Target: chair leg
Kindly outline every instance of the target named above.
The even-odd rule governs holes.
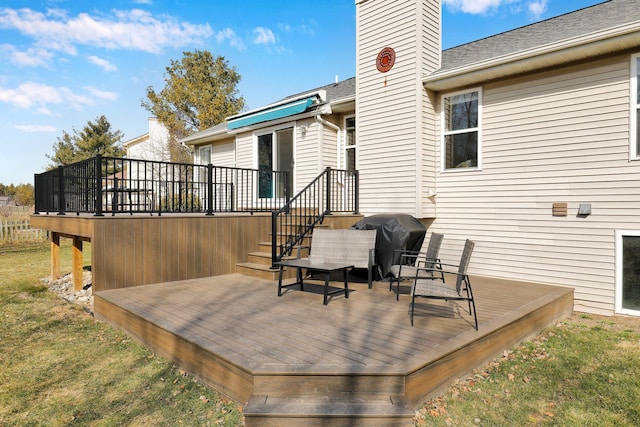
[[[473,299],[471,299],[469,303],[473,305],[473,312],[475,323],[475,329],[478,330],[478,323],[477,314],[475,306],[475,303]]]
[[[399,276],[396,282],[396,300],[399,301],[399,292],[400,282],[400,278]]]
[[[284,267],[282,266],[280,266],[279,271],[278,290],[278,297],[280,297],[282,293],[282,287],[283,271]]]
[[[413,320],[414,314],[415,296],[412,291],[411,311],[410,315],[411,325],[412,327],[414,324]]]

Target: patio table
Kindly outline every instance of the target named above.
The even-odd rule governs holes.
[[[354,264],[349,264],[330,262],[326,262],[316,259],[306,258],[308,259],[296,259],[286,260],[276,263],[279,267],[278,292],[279,298],[282,294],[282,288],[285,288],[300,285],[300,290],[304,292],[304,285],[302,269],[307,269],[319,272],[325,274],[324,295],[323,304],[327,305],[329,295],[331,295],[344,292],[345,298],[349,297],[348,281],[347,279],[348,271],[354,267]],[[344,289],[337,289],[329,292],[329,284],[331,273],[342,270],[344,283]],[[282,285],[283,272],[285,267],[289,267],[296,268],[296,283]]]

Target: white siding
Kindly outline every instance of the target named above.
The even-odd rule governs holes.
[[[470,269],[475,274],[529,280],[575,287],[576,309],[609,314],[614,311],[615,269],[615,232],[617,228],[640,229],[640,162],[629,162],[629,96],[630,86],[629,56],[568,68],[484,86],[482,142],[483,169],[479,171],[438,173],[438,216],[430,230],[446,233],[441,255],[450,262],[458,258],[464,238],[475,239],[477,243]],[[567,202],[568,217],[552,217],[553,202]],[[576,216],[580,203],[592,204],[592,215],[585,218]]]
[[[422,132],[416,156],[421,158],[421,162],[418,166],[421,173],[421,186],[417,189],[418,193],[416,197],[422,203],[417,215],[424,218],[436,218],[436,198],[428,193],[437,194],[436,175],[436,164],[437,150],[439,142],[436,125],[436,111],[434,107],[437,98],[435,94],[424,91],[420,80],[417,90],[422,91]],[[440,68],[441,60],[441,17],[440,12],[441,8],[440,1],[425,2],[422,9],[423,20],[421,45],[422,51],[422,68],[421,73],[423,77]]]
[[[318,125],[314,119],[299,120],[296,124],[295,151],[295,170],[296,182],[295,189],[300,189],[307,185],[311,180],[317,176],[319,168],[318,143],[319,134],[318,133]]]
[[[234,139],[230,139],[232,140],[228,140],[212,143],[212,164],[215,166],[231,167],[235,167],[235,148]]]
[[[254,168],[258,165],[255,164],[255,155],[254,153],[255,149],[254,136],[252,132],[244,132],[236,136],[237,167],[240,168]]]
[[[366,214],[389,212],[421,213],[422,205],[419,195],[425,182],[430,186],[434,177],[416,171],[423,170],[423,123],[426,106],[420,81],[425,73],[438,67],[439,57],[439,2],[435,0],[400,0],[394,1],[370,0],[357,5],[357,114],[358,168],[360,172],[360,210]],[[379,72],[376,67],[376,56],[383,47],[392,47],[397,55],[394,67],[386,73]]]

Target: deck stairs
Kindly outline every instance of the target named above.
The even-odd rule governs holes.
[[[388,427],[400,426],[407,427],[413,425],[414,410],[409,409],[411,406],[402,395],[392,395],[381,393],[348,393],[331,392],[323,394],[291,394],[282,396],[264,395],[253,395],[243,410],[246,427],[283,427],[292,426],[319,427],[323,426],[342,427]]]
[[[236,272],[241,274],[266,280],[278,280],[279,270],[271,268],[272,244],[271,236],[269,234],[268,239],[260,242],[257,251],[248,253],[247,261],[245,262],[236,264]],[[291,219],[301,217],[292,212],[284,223],[291,224],[282,231],[277,237],[278,244],[285,241],[300,230],[303,225],[297,223]],[[308,235],[302,239],[301,246],[309,246],[311,237],[312,236]],[[294,273],[293,271],[286,271],[284,278],[292,278]],[[302,257],[308,256],[308,249],[303,248],[301,252]],[[297,254],[295,249],[293,253],[285,258],[295,258]],[[328,227],[325,225],[319,224],[315,227]],[[282,227],[276,227],[280,230]]]

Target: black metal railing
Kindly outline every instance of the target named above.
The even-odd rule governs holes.
[[[322,222],[325,216],[334,213],[359,213],[358,200],[359,176],[357,171],[339,170],[327,168],[302,190],[279,209],[272,212],[272,268],[276,267],[275,263],[281,261],[284,256],[290,255],[292,250],[311,232],[316,225]]]
[[[114,215],[120,213],[158,213],[199,212],[212,215],[217,212],[267,212],[279,209],[289,200],[291,181],[288,172],[188,164],[96,156],[96,157],[35,175],[35,213],[56,212],[61,215],[68,213],[91,213],[98,216],[108,213]]]

